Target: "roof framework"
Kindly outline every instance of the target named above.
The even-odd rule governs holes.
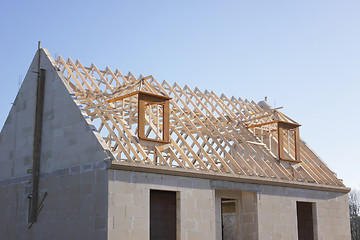
[[[154,166],[166,166],[170,168],[190,169],[207,172],[214,172],[263,178],[285,180],[337,186],[345,186],[309,147],[302,141],[297,140],[299,124],[282,113],[277,109],[273,109],[264,102],[259,105],[253,101],[233,97],[229,98],[223,94],[219,95],[211,91],[201,91],[197,88],[191,90],[188,86],[182,87],[175,83],[171,85],[164,80],[161,84],[152,76],[145,77],[141,75],[136,79],[130,72],[125,76],[118,70],[113,71],[107,67],[104,71],[100,70],[93,64],[89,67],[84,67],[80,61],[73,62],[70,58],[65,61],[60,55],[56,63],[67,82],[74,92],[74,96],[81,106],[84,115],[89,117],[119,163],[128,162]],[[169,114],[168,127],[166,117],[167,111],[164,103],[159,100],[148,101],[143,108],[139,108],[140,94],[153,95],[169,101]],[[139,109],[144,112],[144,117],[140,111],[140,118],[145,119],[144,130],[145,138],[139,138]],[[289,126],[279,135],[279,123]],[[169,130],[169,139],[164,140],[165,130]],[[279,158],[280,151],[285,157]],[[279,145],[279,136],[282,141]]]

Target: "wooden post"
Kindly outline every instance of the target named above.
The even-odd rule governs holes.
[[[284,154],[283,143],[284,139],[283,132],[283,126],[282,128],[280,121],[277,125],[278,135],[278,156],[279,160],[284,159]]]
[[[169,130],[170,124],[169,119],[170,111],[169,104],[169,100],[165,100],[163,108],[163,141],[169,142]]]
[[[300,160],[300,140],[299,127],[298,127],[294,129],[295,141],[295,160]]]
[[[139,95],[138,100],[138,135],[140,139],[145,138],[145,102]]]

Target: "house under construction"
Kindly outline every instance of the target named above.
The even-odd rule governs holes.
[[[122,75],[121,71],[108,69],[100,70],[93,64],[87,67],[83,66],[80,61],[64,60],[61,56],[55,61],[46,49],[38,49],[0,135],[0,239],[69,239],[196,240],[201,239],[212,240],[299,239],[350,240],[347,188],[328,167],[300,137],[299,124],[276,109],[272,108],[266,101],[256,102],[207,91],[157,81],[153,76]]]

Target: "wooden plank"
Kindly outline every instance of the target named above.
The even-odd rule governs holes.
[[[277,120],[275,121],[267,122],[260,124],[252,125],[246,127],[249,129],[259,127],[267,125],[274,124],[280,122]]]
[[[139,91],[136,91],[134,92],[120,96],[112,99],[108,100],[109,103],[112,103],[117,101],[122,100],[129,97],[136,95],[140,94],[139,93]]]

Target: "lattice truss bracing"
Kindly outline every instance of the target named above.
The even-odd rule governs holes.
[[[181,87],[177,84],[170,85],[164,80],[161,84],[152,76],[136,78],[130,73],[124,77],[118,70],[112,71],[108,67],[103,71],[99,70],[93,63],[90,67],[84,67],[79,61],[73,62],[70,58],[66,61],[60,56],[57,61],[57,65],[75,94],[76,99],[94,124],[118,162],[129,162],[174,168],[192,169],[197,171],[214,172],[283,180],[340,186],[345,186],[326,165],[318,158],[298,136],[298,124],[283,114],[277,109],[273,109],[265,102],[257,103],[239,98],[218,95],[211,91],[201,91],[196,87],[193,91],[187,86]],[[139,117],[145,121],[139,127]],[[139,104],[144,96],[146,97],[139,109]],[[139,139],[139,128],[141,132],[143,137]],[[280,123],[286,127],[279,129]],[[168,114],[166,101],[168,101]]]

